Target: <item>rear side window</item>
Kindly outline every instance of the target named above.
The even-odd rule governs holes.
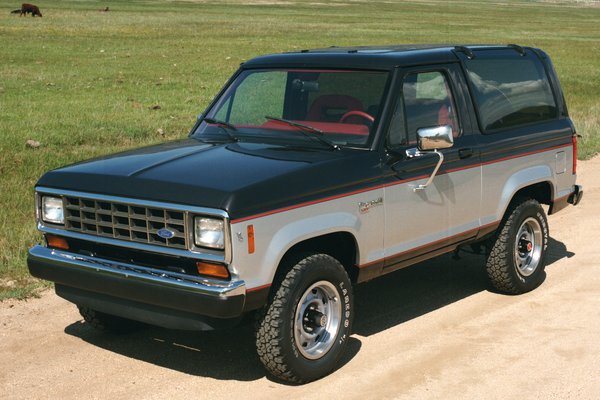
[[[557,117],[557,106],[545,71],[539,59],[529,51],[525,56],[521,56],[513,50],[501,51],[493,50],[475,52],[475,58],[464,62],[472,85],[473,93],[483,131],[492,131],[549,120]]]

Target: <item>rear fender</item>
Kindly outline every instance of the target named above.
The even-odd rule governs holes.
[[[553,173],[550,167],[546,165],[538,165],[521,170],[515,173],[507,180],[503,189],[500,202],[496,214],[497,220],[502,219],[510,203],[518,191],[532,185],[543,182],[551,182],[551,188],[550,199],[554,198],[555,187],[553,177]]]

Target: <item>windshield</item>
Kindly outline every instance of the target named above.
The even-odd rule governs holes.
[[[338,148],[346,146],[365,147],[370,143],[370,138],[379,116],[388,75],[388,72],[365,71],[279,69],[275,70],[245,70],[236,78],[206,115],[206,120],[199,125],[194,133],[194,137],[220,137],[238,140],[259,141]]]

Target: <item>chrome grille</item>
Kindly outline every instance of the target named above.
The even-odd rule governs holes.
[[[88,234],[130,241],[182,249],[187,249],[187,235],[185,219],[185,215],[183,211],[143,206],[132,204],[68,196],[64,196],[65,227],[69,230]],[[175,234],[172,238],[167,239],[158,235],[158,231],[166,227]]]

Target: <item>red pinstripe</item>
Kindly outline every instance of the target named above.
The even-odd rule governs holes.
[[[233,220],[230,222],[233,224],[239,223],[258,218],[271,215],[278,213],[312,205],[358,194],[410,182],[428,177],[430,175],[421,175],[419,176],[391,183],[382,184],[362,189],[314,200],[261,213]],[[523,153],[516,155],[493,160],[452,169],[445,170],[442,174],[454,172],[483,166],[530,155],[554,150],[560,148],[572,146],[572,144],[570,143],[540,150]]]

